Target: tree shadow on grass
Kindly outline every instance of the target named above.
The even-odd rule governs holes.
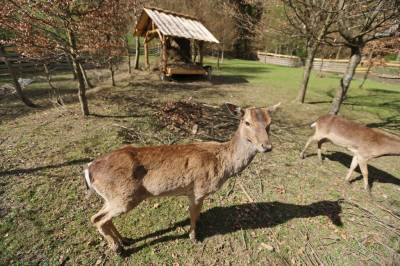
[[[210,82],[214,85],[233,84],[240,84],[249,83],[249,82],[246,78],[246,76],[240,75],[231,75],[233,76],[225,75],[217,75],[213,76]]]
[[[368,165],[369,181],[372,186],[375,181],[381,183],[390,183],[395,185],[400,186],[400,179],[384,171],[374,167],[375,166]],[[324,155],[330,160],[335,161],[341,162],[340,163],[348,168],[350,167],[352,159],[352,156],[342,152],[335,152],[333,153],[328,155]],[[362,175],[361,175],[350,181],[354,182],[362,179]],[[361,174],[359,167],[358,168],[357,166],[356,171]]]
[[[400,130],[400,115],[394,115],[384,118],[382,118],[382,122],[372,123],[367,124],[368,127],[377,128],[385,128],[393,130]]]
[[[33,168],[16,169],[12,169],[3,171],[0,172],[0,177],[4,176],[8,176],[24,174],[28,174],[33,173],[39,171],[52,169],[79,164],[81,164],[90,162],[90,158],[81,158],[83,159],[78,159],[65,162],[59,164],[42,166],[37,167]]]
[[[231,233],[242,230],[266,228],[270,228],[296,218],[305,218],[321,216],[327,216],[335,226],[343,226],[340,216],[342,209],[340,205],[341,201],[321,201],[306,205],[299,205],[274,201],[276,202],[266,202],[252,203],[222,207],[214,207],[202,213],[198,222],[197,231],[197,236],[198,240],[202,241],[207,238],[216,235],[222,235]],[[166,229],[160,230],[132,240],[132,243],[144,240],[150,238],[157,238],[149,242],[126,250],[124,255],[128,256],[146,247],[160,243],[178,239],[183,239],[188,237],[188,233],[177,235],[164,235],[174,231],[179,227],[188,226],[190,222],[189,218],[178,222]]]
[[[244,77],[246,76],[238,75],[213,75],[210,81],[206,77],[195,75],[175,75],[172,77],[172,81],[174,81],[179,84],[187,84],[204,83],[205,86],[210,85],[236,84],[248,83],[248,80]]]

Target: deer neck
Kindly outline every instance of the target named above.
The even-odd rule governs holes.
[[[235,134],[231,140],[224,144],[227,146],[222,155],[222,163],[224,170],[224,176],[228,177],[241,172],[243,170],[250,164],[257,152],[257,151],[250,142],[246,139],[241,137],[239,129]]]

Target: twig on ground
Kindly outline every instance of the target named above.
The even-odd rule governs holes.
[[[240,181],[238,181],[239,185],[243,192],[246,196],[248,200],[252,203],[254,203],[254,200],[253,200],[245,189],[243,185]]]

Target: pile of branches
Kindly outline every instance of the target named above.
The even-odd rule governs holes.
[[[157,117],[166,128],[176,133],[180,133],[182,135],[196,135],[196,138],[200,138],[204,140],[223,141],[228,140],[236,129],[238,123],[236,118],[229,114],[224,106],[215,106],[202,103],[197,103],[190,100],[163,103],[159,105],[156,114]]]
[[[182,100],[184,101],[168,102],[161,105],[158,112],[156,114],[164,125],[169,129],[176,132],[187,133],[191,132],[193,134],[197,134],[198,124],[203,115],[203,111],[202,106],[198,103],[192,102],[189,100]]]

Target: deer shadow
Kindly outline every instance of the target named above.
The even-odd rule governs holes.
[[[374,182],[385,183],[390,183],[395,185],[400,186],[400,179],[388,173],[373,166],[369,165],[368,164],[369,181],[371,186],[372,186]],[[352,156],[342,152],[333,152],[333,153],[325,155],[329,160],[333,161],[337,161],[348,168],[350,167],[352,159]],[[360,175],[350,181],[352,183],[356,181],[363,179],[362,175]],[[355,171],[356,171],[361,174],[359,167],[357,167]]]
[[[306,205],[301,205],[279,202],[267,202],[251,203],[221,207],[214,207],[202,213],[199,219],[197,227],[197,240],[202,241],[215,235],[223,235],[242,230],[267,228],[271,228],[275,226],[296,218],[305,218],[321,216],[327,216],[335,226],[343,226],[340,215],[342,211],[340,204],[341,200],[337,201],[321,201]],[[173,240],[188,238],[188,233],[177,235],[164,235],[176,230],[177,228],[189,225],[190,221],[189,218],[178,222],[168,228],[160,230],[138,238],[130,240],[131,244],[137,242],[151,238],[155,239],[136,247],[133,247],[126,250],[123,255],[128,256],[141,250],[146,247]]]
[[[90,162],[90,158],[81,158],[83,159],[78,159],[65,162],[57,164],[51,165],[42,166],[31,168],[23,168],[13,169],[2,171],[0,173],[0,177],[5,176],[9,176],[33,173],[39,171],[52,169],[79,164],[87,163]]]

